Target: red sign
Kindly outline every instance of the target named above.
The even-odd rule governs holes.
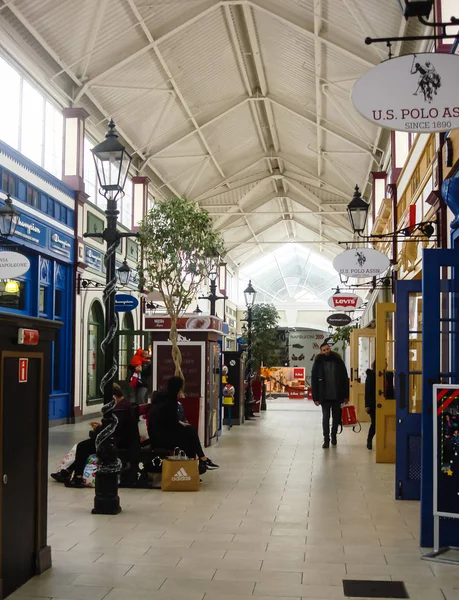
[[[186,330],[190,331],[205,330],[222,331],[222,320],[217,317],[202,315],[195,315],[188,317],[180,317],[177,321],[177,328],[179,331]],[[170,331],[171,325],[171,318],[165,315],[164,317],[154,316],[156,317],[145,317],[145,329],[150,330],[157,330]]]
[[[202,362],[201,345],[194,345],[178,344],[182,355],[182,363],[181,367],[186,382],[185,387],[185,397],[202,397],[201,385],[204,375]],[[157,361],[157,389],[166,389],[168,380],[174,373],[175,369],[172,357],[170,345],[158,345],[155,358],[153,359]]]
[[[29,345],[37,345],[39,341],[39,334],[38,330],[24,329],[20,328],[18,331],[18,344]]]
[[[337,293],[330,297],[328,302],[331,307],[336,309],[339,308],[343,310],[349,310],[358,309],[362,303],[362,299],[358,295],[350,293]]]
[[[28,381],[28,359],[26,358],[20,358],[19,361],[19,383],[23,383]]]
[[[301,368],[295,367],[294,370],[293,378],[296,379],[304,379],[305,377],[305,373],[304,368]]]
[[[288,394],[289,399],[304,399],[304,389],[297,389],[289,387]]]

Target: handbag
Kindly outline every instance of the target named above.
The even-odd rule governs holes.
[[[352,427],[353,431],[357,433],[361,431],[361,425],[357,418],[355,406],[351,404],[344,404],[341,408],[341,423],[342,427]]]
[[[98,467],[98,461],[97,456],[94,454],[88,457],[83,473],[83,482],[86,487],[95,487],[95,477]]]
[[[59,472],[64,469],[68,469],[71,465],[72,466],[75,461],[77,444],[75,444],[60,462],[57,467],[57,472]]]
[[[177,448],[174,451],[174,455],[163,459],[162,464],[162,472],[161,487],[162,491],[200,491],[200,481],[198,459],[189,459],[181,449]]]

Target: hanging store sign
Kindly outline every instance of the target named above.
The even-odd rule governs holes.
[[[351,321],[351,317],[347,314],[343,313],[336,313],[331,315],[330,315],[326,320],[328,324],[335,327],[339,327],[348,325]]]
[[[358,295],[351,293],[337,293],[328,299],[329,306],[335,309],[339,309],[345,311],[352,311],[358,309],[362,303],[362,299]]]
[[[0,279],[13,279],[25,274],[30,268],[30,262],[28,258],[20,253],[9,251],[0,252]]]
[[[378,276],[386,272],[390,265],[390,260],[386,255],[372,248],[354,248],[356,249],[347,250],[334,258],[333,263],[334,269],[341,275],[354,278],[366,278]]]
[[[459,79],[456,75],[459,71],[459,56],[451,54],[431,53],[411,54],[384,61],[362,76],[355,84],[352,91],[352,101],[356,109],[366,118],[385,128],[402,131],[429,132],[439,132],[459,128]]]
[[[115,297],[115,312],[129,312],[133,310],[138,306],[139,302],[135,297],[128,294],[117,294]]]

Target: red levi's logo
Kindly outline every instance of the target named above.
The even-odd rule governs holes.
[[[335,307],[354,307],[357,305],[358,299],[357,297],[335,297],[337,298],[333,298],[333,303]]]

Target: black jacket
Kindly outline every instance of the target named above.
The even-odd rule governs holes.
[[[315,359],[312,369],[311,377],[312,393],[314,402],[322,403],[325,401],[333,401],[342,403],[349,398],[349,382],[347,370],[345,365],[339,354],[333,352],[327,357],[319,353]],[[336,398],[333,399],[325,398],[326,385],[325,378],[325,361],[330,360],[335,361],[335,373],[336,379],[333,383],[336,390]]]
[[[366,371],[365,392],[365,407],[370,408],[373,412],[376,407],[376,377],[374,369],[369,369]]]

